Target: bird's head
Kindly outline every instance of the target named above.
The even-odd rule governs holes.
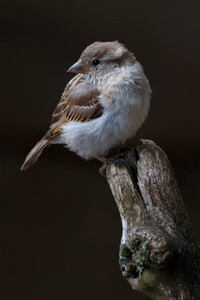
[[[98,74],[102,76],[111,72],[116,68],[122,67],[123,65],[132,63],[136,60],[134,54],[130,52],[126,49],[124,45],[123,45],[117,41],[111,42],[95,42],[87,47],[82,53],[78,61],[69,68],[68,72],[78,73],[89,74],[96,76]]]

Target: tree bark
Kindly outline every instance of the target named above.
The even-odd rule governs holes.
[[[129,165],[134,164],[135,168],[129,167],[123,164],[115,163],[110,164],[107,170],[107,179],[116,202],[121,217],[122,225],[122,235],[120,247],[119,260],[120,267],[123,275],[131,285],[133,289],[141,292],[147,295],[152,299],[190,299],[195,300],[200,299],[200,246],[193,231],[188,215],[171,166],[166,155],[154,142],[147,140],[141,140],[141,144],[133,150],[128,151],[125,156],[125,159]]]

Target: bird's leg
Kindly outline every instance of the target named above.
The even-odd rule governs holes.
[[[128,149],[126,148],[121,148],[117,154],[115,156],[111,157],[96,156],[95,158],[102,162],[103,162],[103,164],[99,170],[99,172],[102,176],[106,176],[106,170],[109,164],[112,163],[123,163],[134,169],[136,169],[136,168],[135,164],[132,163],[125,160],[126,153]]]
[[[95,158],[102,162],[103,162],[103,164],[99,170],[99,172],[102,176],[106,176],[106,170],[109,164],[112,163],[119,162],[123,163],[126,161],[122,158],[112,157],[108,158],[99,156],[96,156]]]

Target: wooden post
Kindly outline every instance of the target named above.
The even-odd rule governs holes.
[[[136,169],[131,169],[123,164],[111,163],[107,169],[107,179],[116,202],[121,217],[123,230],[120,247],[119,260],[121,270],[123,275],[129,282],[133,289],[141,292],[147,295],[152,299],[190,299],[195,300],[200,299],[200,246],[193,231],[188,215],[171,166],[166,155],[154,142],[147,140],[141,140],[141,144],[135,149],[128,152],[125,157],[126,161],[136,164]]]

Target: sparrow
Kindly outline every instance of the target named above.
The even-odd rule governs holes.
[[[127,140],[133,137],[147,117],[150,104],[151,92],[150,84],[145,75],[142,66],[136,59],[135,55],[128,50],[124,45],[117,41],[111,42],[95,42],[88,46],[82,53],[78,61],[69,68],[67,71],[78,74],[69,81],[53,114],[49,129],[44,136],[35,146],[26,157],[20,170],[26,170],[35,163],[45,147],[51,144],[61,144],[77,154],[84,159],[88,160],[94,158],[99,160],[106,164],[109,160],[106,156],[110,149],[122,144]]]

